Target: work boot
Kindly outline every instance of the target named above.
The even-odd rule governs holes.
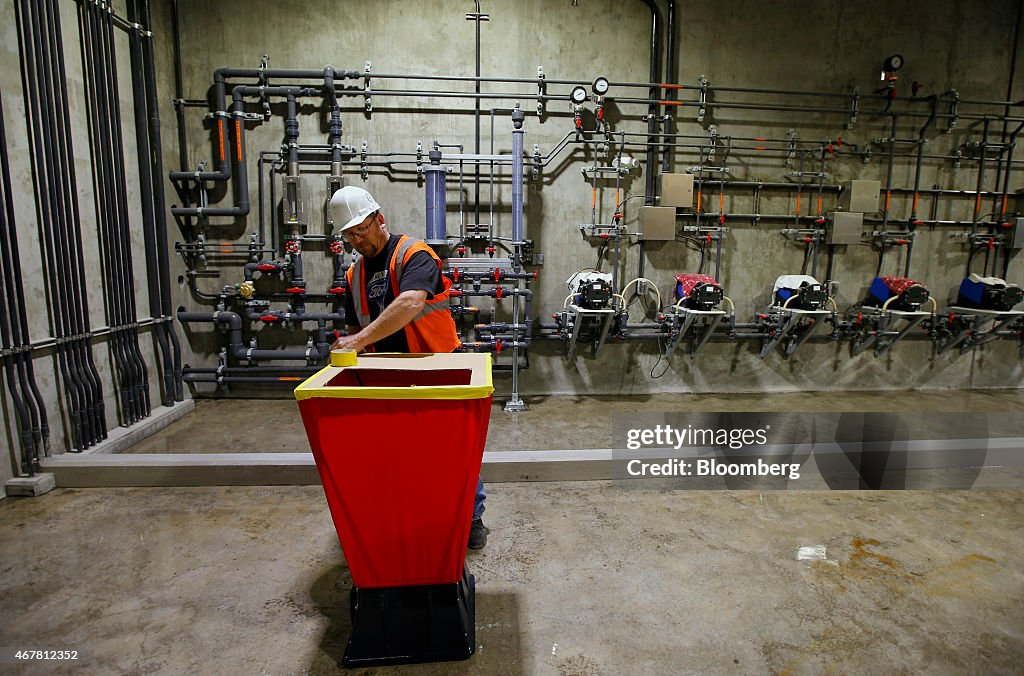
[[[467,548],[475,550],[481,549],[486,545],[488,529],[483,524],[482,518],[478,518],[472,520]]]

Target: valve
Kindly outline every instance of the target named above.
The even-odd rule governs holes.
[[[494,255],[496,251],[496,247],[492,245],[490,245],[486,247],[486,251],[489,257],[493,258]]]
[[[285,243],[285,249],[287,253],[291,254],[295,254],[299,253],[300,249],[300,245],[298,241],[294,240],[290,240]]]
[[[259,317],[260,321],[267,322],[269,323],[274,322],[281,321],[281,317],[271,314],[266,314]]]
[[[495,297],[499,302],[502,300],[504,293],[504,289],[500,286],[499,286],[495,288]]]
[[[333,254],[341,254],[344,250],[344,243],[339,240],[335,240],[330,243],[329,247],[329,251]]]
[[[459,257],[464,257],[466,253],[466,247],[463,245],[458,245],[460,246],[456,247],[456,252],[458,253]]]
[[[256,269],[262,272],[279,272],[279,268],[278,264],[274,263],[263,263],[258,265]]]
[[[453,281],[457,283],[460,279],[461,273],[459,268],[453,268],[452,273],[452,277]]]
[[[500,355],[502,348],[502,343],[500,339],[496,339],[495,342],[495,352]]]
[[[501,278],[501,269],[499,268],[495,268],[493,274],[495,282],[500,282]]]
[[[238,289],[239,293],[242,297],[247,299],[252,297],[255,291],[254,284],[249,281],[245,281],[238,285]]]
[[[337,286],[338,287],[333,287],[328,290],[328,293],[340,295],[345,293],[345,289],[343,287]]]
[[[295,287],[291,287],[285,290],[287,293],[296,294],[302,294],[306,292],[306,290],[304,287],[296,286]]]

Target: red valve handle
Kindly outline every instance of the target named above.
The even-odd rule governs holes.
[[[499,282],[501,278],[501,272],[500,268],[495,268],[494,271],[494,278],[495,282]]]
[[[289,293],[298,294],[307,292],[306,291],[306,289],[301,287],[292,287],[285,290]]]
[[[276,264],[266,263],[265,264],[261,264],[257,266],[257,270],[266,272],[269,271],[275,271],[278,269]]]
[[[460,278],[461,274],[460,269],[454,267],[452,271],[453,281],[458,282]]]
[[[504,293],[504,289],[502,287],[498,286],[495,290],[495,298],[499,301],[501,301],[503,297]]]
[[[500,354],[502,349],[502,343],[500,339],[496,339],[495,344],[495,349],[497,354]]]
[[[259,319],[264,322],[271,322],[280,321],[281,318],[275,315],[262,315]]]
[[[329,289],[329,293],[337,294],[341,294],[344,293],[344,289],[341,287],[333,287]]]

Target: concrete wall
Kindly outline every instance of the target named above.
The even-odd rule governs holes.
[[[1013,61],[1018,62],[1010,99],[1024,95],[1024,69],[1012,48],[1018,2],[953,2],[929,7],[925,18],[915,3],[691,2],[679,7],[679,78],[691,85],[703,74],[715,85],[848,91],[856,84],[865,96],[874,90],[881,59],[898,51],[907,58],[898,87],[904,96],[912,79],[926,83],[922,95],[957,88],[964,98],[1005,100]],[[473,24],[464,19],[473,2],[315,1],[297,3],[182,0],[185,99],[205,99],[217,66],[256,67],[267,53],[272,67],[360,70],[368,59],[375,73],[473,74]],[[629,393],[748,390],[1018,387],[1023,369],[1013,344],[1003,341],[966,355],[934,355],[928,343],[900,344],[887,358],[849,357],[845,347],[809,344],[788,361],[776,355],[757,359],[757,344],[711,344],[695,362],[677,353],[660,379],[650,376],[664,367],[654,344],[607,345],[595,360],[584,354],[564,360],[560,343],[538,341],[521,384],[522,393]],[[583,0],[578,3],[529,0],[522,2],[482,3],[491,20],[482,25],[481,69],[484,75],[533,78],[541,65],[549,79],[647,81],[650,15],[642,3]],[[577,226],[590,220],[591,187],[581,178],[580,167],[594,162],[592,150],[577,146],[562,152],[539,180],[527,184],[526,231],[545,255],[534,312],[542,321],[561,306],[568,274],[595,263],[596,247],[581,238]],[[378,152],[414,152],[418,141],[473,145],[472,102],[460,99],[377,97],[372,115],[364,115],[360,97],[345,103],[343,142]],[[32,300],[32,339],[51,336],[39,250],[13,3],[0,3],[4,34],[0,72],[27,296]],[[774,277],[800,268],[801,251],[778,234],[780,224],[730,221],[721,278],[742,322],[764,306]],[[887,120],[865,114],[878,106],[865,100],[856,129],[845,130],[845,115],[720,110],[698,125],[692,105],[679,108],[679,133],[704,134],[710,122],[724,135],[782,138],[793,128],[804,141],[838,137],[863,147],[888,134]],[[61,0],[89,294],[91,326],[104,326],[75,2]],[[346,178],[377,195],[394,230],[423,236],[424,190],[408,164],[388,172],[375,170],[364,183],[357,173]],[[949,229],[922,230],[912,272],[941,297],[963,274],[967,250],[949,242]],[[178,169],[169,3],[154,2],[154,43],[158,55],[165,169]],[[859,300],[877,262],[866,247],[848,247],[835,260],[840,308]],[[674,274],[695,269],[698,255],[685,244],[649,245],[645,272],[668,297]],[[545,117],[533,115],[533,100],[526,100],[526,149],[537,143],[546,154],[571,127],[567,103],[550,103]],[[56,452],[66,447],[65,406],[51,351],[41,350],[35,368],[48,405]],[[118,32],[119,73],[133,224],[139,222],[127,42]],[[922,185],[973,189],[977,173],[974,162],[928,161]],[[789,169],[780,158],[733,152],[733,177],[779,181]],[[851,158],[829,161],[829,183],[853,177],[884,179],[884,147],[874,146],[869,163]],[[185,361],[197,366],[214,364],[221,336],[200,326],[187,330]],[[204,109],[188,108],[188,167],[213,156]],[[278,148],[284,135],[280,104],[273,117],[249,131],[247,155]],[[200,286],[209,293],[242,280],[240,265],[213,257]],[[215,219],[209,233],[214,241],[245,241],[258,225],[257,211],[239,223]],[[510,235],[511,194],[507,169],[496,179],[494,217],[499,234]],[[978,128],[962,121],[952,135],[931,135],[927,152],[938,155],[979,138]],[[322,105],[309,102],[301,118],[301,143],[325,143],[326,129]],[[310,171],[306,185],[312,215],[310,232],[323,233],[324,174]],[[625,104],[607,107],[615,131],[643,132],[643,106]],[[117,425],[112,369],[104,338],[94,348],[104,382],[109,426]],[[330,275],[330,257],[311,245],[305,253],[310,288],[323,289]],[[148,316],[141,234],[136,228],[133,243],[139,316]],[[302,345],[306,336],[266,326],[255,330],[261,346]],[[180,260],[174,259],[175,304],[192,309],[210,309],[187,289]],[[512,139],[507,111],[495,114],[494,150],[508,154]],[[794,196],[772,193],[762,199],[762,212],[793,213]],[[939,218],[968,218],[970,200],[943,200]],[[726,211],[751,211],[751,193],[727,189]],[[627,280],[637,276],[638,247],[625,248],[620,273]],[[910,186],[914,164],[900,158],[893,178],[896,186]],[[374,80],[374,86],[425,89],[442,85],[409,80]],[[449,226],[459,221],[457,178],[449,179]],[[483,149],[490,148],[488,107],[509,107],[508,100],[485,102]],[[12,414],[4,388],[5,444],[14,444]],[[535,92],[532,84],[485,85],[485,91]],[[697,163],[697,154],[688,150],[673,157],[676,171]],[[602,190],[600,218],[608,219],[615,194]],[[635,225],[640,199],[626,203],[626,224]],[[624,184],[626,195],[643,194],[642,176]],[[905,219],[910,206],[894,198],[893,218]],[[919,121],[900,122],[900,137],[913,136]],[[1011,281],[1024,282],[1019,257],[1011,264]],[[250,161],[251,195],[257,197],[255,162]],[[247,395],[287,395],[287,390],[263,389]],[[142,345],[154,365],[151,331]],[[0,478],[11,476],[13,465],[3,462]],[[893,254],[885,271],[900,270]],[[707,196],[717,208],[717,190],[710,188]],[[612,97],[636,93],[612,88]],[[1010,189],[1022,187],[1016,170]],[[736,93],[720,100],[749,100]],[[499,378],[499,396],[509,383]],[[172,223],[170,239],[181,240]],[[643,158],[641,148],[626,153]]]
[[[1024,91],[1020,65],[1009,93],[1013,39],[1018,3],[1008,0],[982,5],[969,2],[939,3],[924,16],[910,3],[690,2],[679,7],[679,79],[693,85],[704,74],[713,85],[839,91],[874,92],[882,59],[896,52],[906,56],[897,91],[907,97],[913,79],[926,84],[919,97],[956,88],[964,99],[1017,99]],[[272,67],[360,70],[368,59],[375,73],[471,75],[473,71],[473,24],[464,19],[473,2],[268,2],[181,1],[186,98],[203,98],[217,66],[256,67],[267,53]],[[668,391],[1018,387],[1023,370],[1014,345],[1007,340],[966,354],[935,355],[930,343],[905,343],[881,360],[868,354],[850,359],[847,346],[809,344],[788,361],[775,354],[757,359],[758,343],[710,344],[696,362],[677,353],[660,379],[650,375],[665,368],[653,343],[608,344],[595,360],[584,352],[566,361],[560,343],[537,341],[521,385],[523,393],[641,393]],[[549,79],[647,81],[650,14],[642,4],[592,0],[578,3],[534,1],[482,4],[491,19],[482,25],[481,67],[483,75],[534,78],[540,65]],[[544,322],[562,304],[568,275],[596,261],[596,247],[580,237],[577,224],[589,222],[592,191],[579,170],[594,161],[592,150],[578,147],[564,151],[539,181],[528,182],[526,204],[527,235],[545,255],[534,313]],[[679,133],[702,134],[713,123],[722,135],[782,138],[793,128],[802,140],[835,139],[873,150],[868,163],[852,157],[828,161],[829,184],[852,178],[885,179],[885,148],[871,143],[889,135],[889,119],[867,114],[881,104],[864,100],[856,128],[847,131],[845,115],[719,109],[698,125],[694,106],[679,108]],[[472,103],[466,100],[376,97],[372,115],[362,114],[362,98],[346,99],[343,142],[375,152],[414,152],[418,141],[473,145]],[[736,304],[738,321],[749,321],[767,302],[775,276],[799,271],[803,251],[780,236],[781,223],[729,221],[720,281]],[[424,190],[407,165],[390,172],[373,171],[366,182],[356,172],[346,179],[375,193],[393,230],[424,236]],[[965,270],[966,248],[949,240],[951,228],[921,229],[911,275],[927,283],[941,303]],[[862,299],[878,259],[868,248],[849,246],[837,253],[835,274],[840,309]],[[648,246],[645,272],[668,298],[675,274],[696,269],[698,254],[681,242]],[[567,103],[553,103],[539,120],[527,98],[526,147],[548,152],[571,127]],[[973,190],[977,163],[926,160],[922,185]],[[730,160],[734,179],[786,180],[783,157],[735,151]],[[284,120],[276,115],[247,135],[249,157],[280,147]],[[944,154],[980,137],[978,125],[961,120],[951,135],[930,134],[928,154]],[[188,130],[190,161],[210,160],[210,134],[198,110],[191,110]],[[608,106],[615,131],[644,132],[643,105]],[[500,235],[509,236],[511,191],[507,171],[496,180],[495,217]],[[325,143],[327,130],[319,101],[301,117],[301,143]],[[213,363],[218,336],[194,326],[191,337],[198,363]],[[308,249],[305,257],[311,289],[329,281],[329,258]],[[245,222],[211,226],[211,239],[244,239],[257,222],[255,213]],[[761,213],[795,213],[793,194],[764,193]],[[512,127],[506,111],[495,115],[495,151],[509,153]],[[943,199],[937,218],[970,218],[971,200]],[[725,211],[752,212],[752,192],[726,189]],[[327,197],[322,175],[310,172],[306,188],[318,209]],[[621,279],[636,277],[639,251],[634,243],[623,252]],[[375,87],[428,89],[442,84],[408,80],[374,80]],[[913,162],[897,159],[894,186],[913,186]],[[287,344],[290,338],[273,326],[256,330],[261,345]],[[241,280],[241,270],[219,265],[221,279],[207,281],[209,291]],[[449,229],[459,220],[454,176],[449,179]],[[599,219],[609,219],[615,191],[601,190]],[[906,222],[910,202],[893,197],[892,219]],[[677,172],[698,163],[696,150],[675,155]],[[486,108],[511,106],[510,100],[485,102],[484,153],[491,142]],[[897,137],[913,137],[923,121],[903,118]],[[485,85],[485,91],[535,92],[533,85]],[[888,253],[883,274],[902,271],[901,252]],[[764,95],[718,94],[718,100],[765,102]],[[635,225],[641,200],[630,200],[625,210],[626,224]],[[625,183],[626,195],[643,194],[643,177]],[[717,214],[718,188],[709,187],[705,207]],[[316,208],[309,232],[325,232],[321,214]],[[1020,257],[1011,264],[1011,281],[1023,282]],[[256,196],[255,164],[250,161],[251,195]],[[613,90],[611,96],[637,96],[638,90]],[[817,205],[805,195],[801,213]],[[1022,187],[1018,168],[1010,190]],[[183,306],[203,307],[182,294]],[[995,189],[992,165],[985,188]],[[826,195],[824,209],[833,209],[836,200]],[[642,310],[635,306],[631,321],[641,321]],[[630,148],[627,154],[643,158],[642,148]],[[466,85],[449,83],[446,88],[467,91]]]
[[[46,291],[46,279],[41,259],[30,146],[23,93],[14,1],[0,4],[0,23],[3,27],[3,43],[0,47],[0,77],[22,267],[32,342],[38,343],[53,336]],[[105,315],[94,195],[83,72],[76,3],[72,0],[59,0],[76,175],[85,261],[86,283],[90,326],[93,330],[109,325]],[[115,40],[131,234],[131,245],[137,315],[141,319],[153,316],[147,293],[147,272],[144,249],[128,38],[123,31],[115,30]],[[51,348],[37,349],[34,365],[37,381],[46,405],[51,432],[51,452],[60,453],[71,447],[67,402],[58,374],[55,354]],[[93,352],[103,389],[108,431],[119,426],[114,370],[107,335],[93,338]],[[18,447],[16,422],[5,382],[0,399],[5,424],[3,461],[0,465],[0,481],[18,473],[13,454],[5,451]],[[160,404],[159,360],[152,327],[141,329],[140,347],[149,369],[149,389],[154,408]],[[158,75],[164,91],[160,101],[170,110],[171,92],[169,81],[172,70]],[[114,10],[120,17],[127,16],[124,1],[114,1]],[[173,114],[165,131],[173,140]],[[157,57],[164,63],[170,63],[169,51]],[[157,49],[166,47],[169,39]]]

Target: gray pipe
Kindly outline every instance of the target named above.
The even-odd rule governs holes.
[[[523,206],[523,144],[525,131],[523,125],[525,113],[518,109],[512,112],[512,119],[514,127],[513,131],[512,156],[513,160],[512,169],[512,243],[524,242]]]
[[[430,164],[424,169],[425,175],[426,210],[426,243],[430,246],[436,248],[443,248],[447,246],[446,222],[446,168],[440,164],[441,152],[433,149],[429,154]]]

